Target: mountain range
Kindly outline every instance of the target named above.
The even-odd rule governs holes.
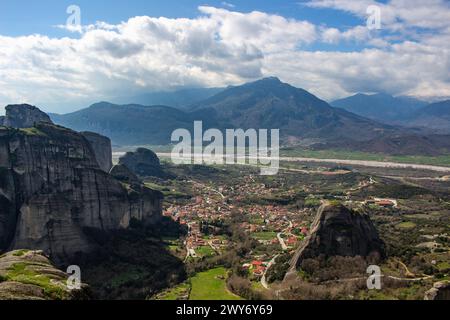
[[[361,94],[357,94],[353,96],[331,102],[332,106],[343,109],[367,118],[383,123],[408,127],[412,127],[430,129],[437,133],[450,134],[450,100],[429,104],[423,101],[408,97],[396,97],[386,94],[377,94],[371,95]]]
[[[413,98],[405,97],[394,97],[390,95],[382,93],[372,95],[368,95],[359,93],[353,96],[331,102],[331,105],[335,107],[344,109],[353,113],[381,122],[391,122],[405,119],[418,110],[427,105],[427,103]]]
[[[418,127],[422,127],[434,129],[437,132],[446,134],[450,134],[450,99],[445,101],[439,102],[428,105],[418,110],[414,113],[407,119],[402,122],[403,125]]]
[[[300,145],[343,146],[348,149],[360,150],[362,145],[367,149],[371,149],[371,142],[376,140],[377,152],[383,149],[382,145],[388,146],[393,137],[401,144],[405,144],[405,148],[393,148],[393,152],[405,150],[409,153],[429,153],[436,154],[442,149],[441,138],[428,140],[431,147],[424,152],[419,148],[414,148],[414,140],[423,139],[424,132],[383,123],[348,111],[343,108],[335,108],[307,91],[292,86],[272,77],[234,87],[229,87],[201,101],[185,105],[182,109],[166,106],[145,106],[136,104],[118,105],[105,102],[98,103],[79,111],[64,115],[50,115],[53,121],[64,126],[80,131],[93,131],[110,137],[115,145],[131,145],[166,144],[170,143],[171,134],[175,129],[184,128],[192,130],[194,120],[202,120],[205,128],[218,128],[222,130],[229,128],[279,129],[283,145]],[[423,104],[417,101],[411,102],[412,106],[403,108],[419,112]]]
[[[202,101],[224,90],[226,88],[187,88],[171,91],[166,91],[154,92],[127,97],[121,97],[113,99],[112,102],[118,104],[131,104],[129,103],[144,105],[165,105],[183,109],[195,103]]]

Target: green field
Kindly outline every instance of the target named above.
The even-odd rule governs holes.
[[[209,246],[204,246],[200,247],[195,250],[197,254],[201,257],[207,257],[214,256],[216,254],[214,250]]]
[[[255,232],[257,233],[253,233],[252,236],[254,238],[257,240],[272,240],[276,238],[277,236],[278,235],[274,232]]]
[[[427,156],[417,156],[413,155],[409,156],[396,156],[381,154],[342,150],[310,150],[299,148],[287,148],[280,151],[280,155],[286,157],[298,157],[322,159],[358,160],[370,161],[391,162],[403,163],[422,164],[446,166],[450,166],[450,154],[435,157]]]
[[[229,292],[226,287],[227,269],[220,267],[203,272],[199,273],[190,280],[192,287],[190,296],[189,300],[242,300],[241,298]]]
[[[411,222],[407,221],[409,222],[403,222],[396,225],[396,228],[399,229],[414,229],[416,226],[416,224],[412,222]]]

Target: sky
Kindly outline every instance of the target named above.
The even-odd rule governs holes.
[[[450,0],[299,0],[295,1],[281,0],[214,1],[180,0],[151,1],[145,0],[112,1],[102,0],[39,0],[1,0],[0,5],[0,114],[3,106],[13,103],[31,103],[48,112],[65,113],[86,107],[95,102],[142,94],[147,92],[171,90],[183,87],[220,87],[245,83],[269,76],[275,76],[288,83],[303,88],[328,101],[359,93],[373,93],[382,92],[398,96],[404,95],[432,101],[450,97]]]

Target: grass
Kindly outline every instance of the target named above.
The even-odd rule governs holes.
[[[414,229],[416,226],[416,224],[412,222],[408,221],[409,222],[403,222],[396,225],[396,228],[399,229],[405,229],[409,230],[410,229]]]
[[[20,133],[21,132],[27,135],[34,136],[46,136],[46,134],[38,129],[39,128],[32,127],[30,128],[24,128],[20,129]]]
[[[209,246],[203,246],[201,247],[200,247],[195,250],[197,254],[201,257],[210,257],[215,255],[215,251]]]
[[[23,250],[18,250],[13,253],[14,256],[20,257],[24,255],[28,252],[29,252],[29,250],[21,249]]]
[[[189,294],[191,287],[189,283],[185,282],[161,294],[156,298],[157,300],[174,301],[180,300],[189,296]]]
[[[300,148],[287,148],[281,150],[280,155],[290,157],[299,157],[323,159],[357,160],[404,163],[423,164],[431,165],[450,166],[450,154],[435,157],[415,155],[401,156],[397,156],[374,153],[369,153],[356,151],[338,150],[307,150]]]
[[[67,293],[61,286],[54,282],[47,276],[40,274],[35,271],[31,269],[32,266],[25,263],[17,263],[12,266],[4,278],[8,281],[12,281],[21,283],[26,284],[35,285],[40,287],[44,290],[44,294],[49,297],[53,299],[63,299]]]
[[[253,233],[252,236],[254,238],[257,240],[272,240],[276,238],[277,234],[274,232],[255,232],[257,233]]]
[[[450,263],[445,261],[443,262],[441,262],[437,264],[437,268],[441,271],[448,270],[450,269]]]
[[[226,287],[227,269],[220,267],[199,273],[191,279],[191,283],[192,287],[190,296],[189,300],[214,300],[218,301],[231,300],[241,300],[243,299],[229,292]]]

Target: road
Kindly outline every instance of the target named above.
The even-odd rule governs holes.
[[[287,251],[288,249],[288,247],[285,242],[283,238],[281,237],[282,233],[281,232],[277,234],[277,237],[279,242],[281,246],[283,251]]]
[[[266,275],[271,266],[272,266],[276,263],[275,261],[279,256],[280,255],[276,255],[269,263],[262,277],[261,278],[261,284],[265,289],[269,289],[269,284],[268,284],[266,279]]]

